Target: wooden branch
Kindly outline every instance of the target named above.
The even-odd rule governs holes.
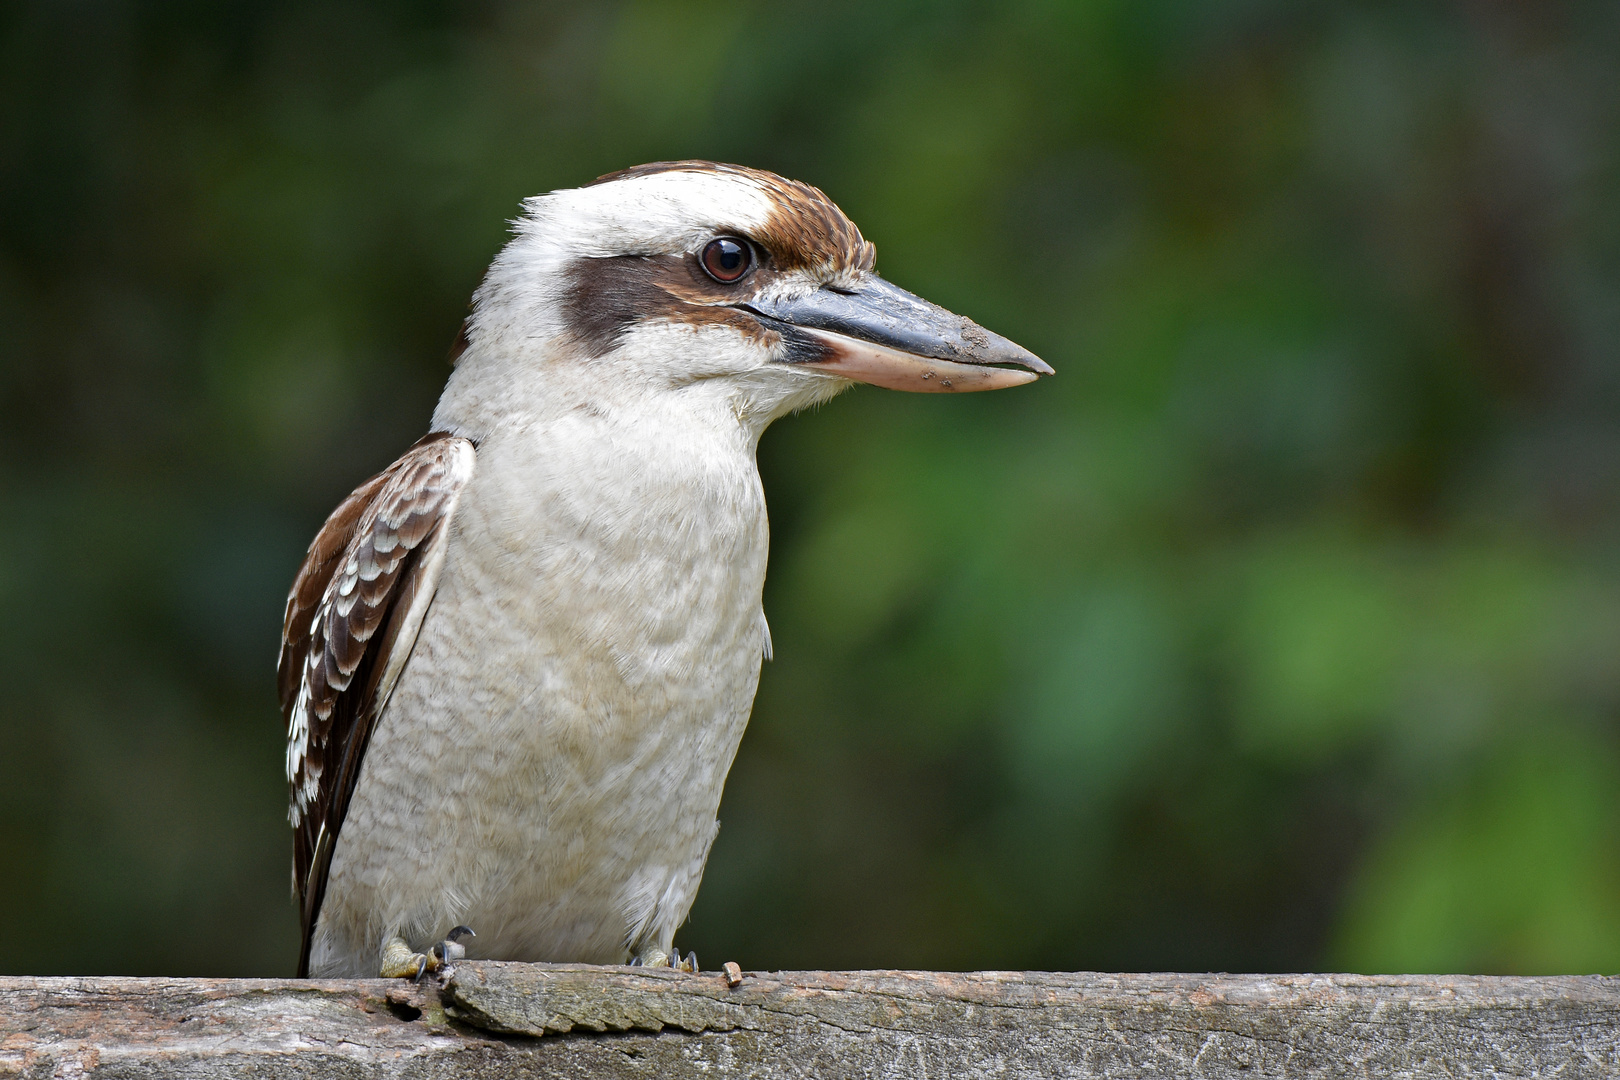
[[[100,978],[0,978],[0,1076],[51,1077],[660,1077],[981,1077],[1610,1077],[1620,1074],[1620,978],[1557,978],[1166,975],[1033,973],[833,972],[747,973],[734,987],[724,974],[628,968],[465,962],[441,986],[377,980],[337,981]]]

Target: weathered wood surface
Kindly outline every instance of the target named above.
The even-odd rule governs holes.
[[[1559,978],[1165,975],[1035,973],[825,972],[750,973],[734,988],[720,973],[467,962],[441,987],[382,981],[220,980],[109,978],[0,978],[0,1076],[49,1077],[685,1077],[1197,1077],[1612,1077],[1620,1075],[1620,978]]]

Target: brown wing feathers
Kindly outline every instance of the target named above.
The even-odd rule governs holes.
[[[310,546],[290,592],[285,612],[281,650],[278,665],[278,691],[283,714],[289,715],[302,681],[303,667],[311,633],[310,619],[320,601],[337,561],[345,552],[360,518],[389,474],[386,470],[362,484],[333,511]]]
[[[307,975],[310,943],[324,893],[330,862],[370,735],[415,636],[436,584],[439,548],[458,496],[473,472],[473,448],[470,441],[440,432],[425,437],[388,469],[364,483],[333,512],[313,542],[288,597],[278,675],[282,709],[287,722],[291,820],[294,827],[294,885],[302,906],[303,936],[298,974]]]

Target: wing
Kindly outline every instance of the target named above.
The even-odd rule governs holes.
[[[310,946],[337,837],[344,820],[371,732],[404,668],[434,594],[456,503],[475,470],[475,448],[471,440],[436,432],[422,439],[386,470],[364,483],[331,514],[311,545],[288,597],[278,669],[278,689],[287,727],[287,773],[290,786],[290,818],[294,831],[294,888],[301,906],[302,932],[299,977],[307,977]]]

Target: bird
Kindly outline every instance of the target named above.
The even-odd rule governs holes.
[[[718,825],[719,800],[772,645],[762,603],[770,534],[755,447],[771,422],[862,383],[903,391],[960,392],[1017,387],[1054,371],[1031,352],[878,276],[873,245],[820,189],[760,169],[703,161],[644,164],[526,200],[474,296],[427,434],[340,503],[311,542],[287,598],[278,667],[294,845],[293,886],[302,926],[299,977],[421,977],[457,958],[695,967],[672,943],[693,902]]]

